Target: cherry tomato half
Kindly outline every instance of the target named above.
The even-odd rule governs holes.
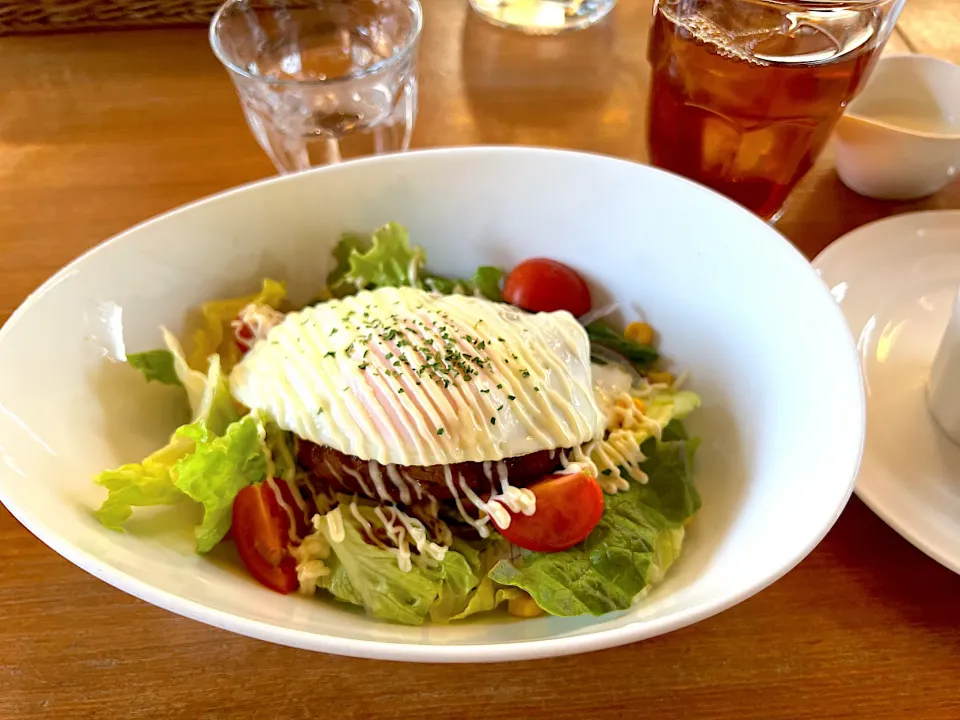
[[[237,324],[234,328],[234,341],[239,350],[244,354],[249,351],[255,341],[254,332],[248,325],[237,320]]]
[[[527,259],[517,265],[509,275],[505,283],[503,295],[506,302],[529,311],[540,312],[567,310],[576,317],[586,314],[591,308],[590,290],[584,280],[571,268],[559,262],[543,258]]]
[[[288,553],[290,519],[278,502],[275,494],[267,482],[242,488],[234,501],[232,512],[232,535],[241,559],[253,577],[266,586],[280,593],[287,594],[299,588],[295,559]],[[287,485],[281,481],[275,481],[281,489]]]
[[[511,520],[509,527],[498,529],[505,538],[519,547],[538,552],[557,552],[573,546],[585,539],[599,522],[604,509],[603,491],[593,477],[584,473],[550,475],[528,487],[536,496],[536,512],[531,516],[510,512]]]
[[[282,322],[285,314],[267,305],[261,304],[250,304],[243,308],[239,314],[231,323],[235,344],[242,354],[248,352],[256,342],[265,338],[268,332],[274,327]]]

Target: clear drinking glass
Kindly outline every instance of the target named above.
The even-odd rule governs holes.
[[[272,0],[267,4],[249,0],[228,0],[217,12],[210,26],[210,41],[215,54],[229,71],[251,130],[280,172],[292,172],[360,156],[408,149],[417,109],[417,52],[423,13],[417,0]]]
[[[904,0],[657,0],[650,39],[649,58],[652,68],[648,113],[648,148],[653,164],[688,177],[721,192],[766,219],[776,220],[788,195],[819,155],[845,108],[865,82],[893,28]]]
[[[550,35],[566,31],[582,29],[594,24],[606,16],[614,7],[616,0],[470,0],[470,4],[479,15],[493,24],[535,35]]]

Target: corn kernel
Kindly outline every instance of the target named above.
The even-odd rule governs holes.
[[[625,338],[641,344],[649,345],[653,344],[654,334],[653,328],[649,324],[642,322],[633,322],[628,325],[625,330]]]
[[[645,403],[642,399],[634,397],[633,402],[637,410],[642,413],[645,413],[647,408]]]
[[[664,371],[652,371],[647,374],[647,380],[653,384],[662,384],[671,385],[675,382],[675,377],[672,373]]]
[[[508,600],[508,613],[514,616],[524,618],[532,618],[543,614],[543,611],[530,596],[525,593],[522,595]]]

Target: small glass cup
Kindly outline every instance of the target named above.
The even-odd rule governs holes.
[[[790,192],[817,159],[845,108],[865,82],[893,28],[904,0],[657,0],[648,50],[652,71],[648,111],[648,148],[652,164],[685,176],[721,192],[771,222],[776,221]]]
[[[498,26],[518,30],[531,35],[551,35],[586,28],[600,21],[613,9],[617,0],[470,0],[471,6],[481,17]]]
[[[252,133],[282,174],[371,154],[408,150],[417,110],[417,53],[423,13],[417,0],[271,0],[268,5],[248,0],[227,0],[215,14],[210,27],[210,40],[214,53],[229,71]]]

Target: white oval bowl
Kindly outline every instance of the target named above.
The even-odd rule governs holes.
[[[807,262],[781,235],[741,207],[696,184],[649,167],[600,156],[521,148],[474,148],[431,151],[367,159],[256,183],[194,203],[129,230],[71,263],[32,295],[0,331],[0,500],[35,535],[76,565],[128,593],[184,616],[264,640],[325,652],[394,660],[473,662],[515,660],[590,651],[647,638],[696,622],[738,603],[782,576],[812,550],[834,522],[851,493],[864,438],[863,394],[855,346],[836,304]],[[601,617],[514,619],[502,614],[476,622],[411,628],[379,622],[332,602],[274,594],[246,575],[229,543],[204,558],[193,554],[192,514],[181,507],[137,511],[126,534],[105,530],[92,515],[104,495],[89,479],[101,469],[140,459],[165,442],[175,424],[176,391],[143,382],[138,373],[104,359],[103,316],[113,302],[122,308],[127,349],[138,351],[160,346],[159,324],[181,331],[187,312],[207,299],[246,293],[265,275],[287,280],[295,297],[305,300],[324,283],[332,245],[343,230],[366,230],[398,220],[427,251],[431,270],[467,276],[481,263],[510,267],[527,256],[548,256],[573,265],[592,283],[597,305],[616,297],[630,317],[640,309],[661,334],[664,353],[686,370],[705,403],[688,425],[703,438],[695,476],[704,504],[689,532],[683,554],[661,585],[629,610]]]

